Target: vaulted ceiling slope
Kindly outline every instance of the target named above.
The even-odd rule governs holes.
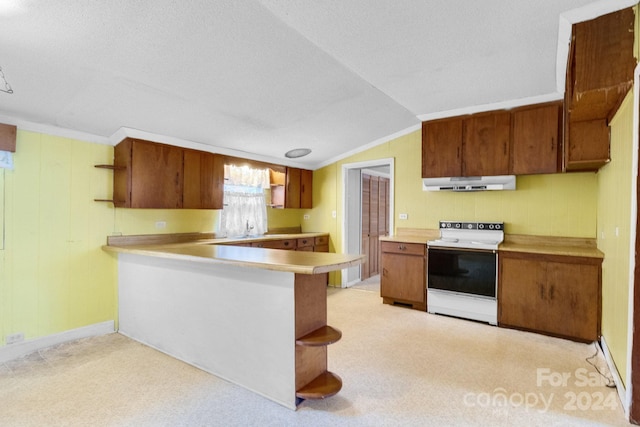
[[[445,112],[513,100],[557,95],[558,30],[562,15],[584,7],[602,6],[614,10],[629,6],[629,0],[374,0],[135,0],[3,0],[0,4],[0,66],[14,93],[0,93],[0,120],[19,124],[23,122],[82,132],[113,143],[120,135],[143,136],[227,153],[310,168],[314,168],[418,126],[423,118]],[[310,147],[313,153],[291,164],[283,156],[288,149]]]

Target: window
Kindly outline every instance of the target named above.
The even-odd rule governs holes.
[[[221,217],[221,232],[230,237],[249,235],[261,235],[267,231],[267,219],[265,195],[265,189],[269,189],[269,169],[253,169],[248,166],[225,165],[224,206]]]

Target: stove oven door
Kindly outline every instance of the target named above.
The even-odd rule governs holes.
[[[429,247],[428,252],[427,275],[427,289],[446,291],[473,296],[495,299],[497,288],[497,257],[495,251],[483,251],[455,248],[439,248]]]

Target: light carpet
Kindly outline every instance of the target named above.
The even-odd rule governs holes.
[[[115,333],[67,343],[0,365],[0,426],[398,426],[508,426],[627,425],[616,391],[603,385],[602,377],[584,360],[594,354],[594,346],[452,318],[382,304],[378,293],[346,289],[328,289],[328,323],[342,330],[343,339],[329,347],[329,368],[343,378],[343,389],[336,396],[323,400],[302,402],[296,412]],[[602,355],[594,359],[599,368],[607,370]]]

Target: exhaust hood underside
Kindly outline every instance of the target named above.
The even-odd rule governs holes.
[[[499,176],[463,177],[427,178],[423,178],[423,191],[454,191],[463,192],[478,191],[501,190],[516,190],[516,175],[501,175]]]

